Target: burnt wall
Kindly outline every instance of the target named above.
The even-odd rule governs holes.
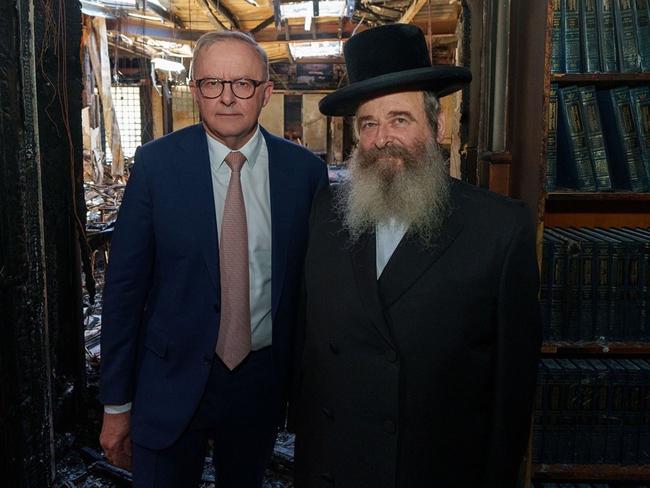
[[[17,0],[13,2],[0,2],[0,176],[0,476],[3,486],[22,487],[50,487],[54,471],[53,438],[55,413],[63,412],[62,390],[79,395],[83,385],[83,357],[79,291],[77,220],[83,225],[83,209],[79,219],[73,208],[84,208],[80,189],[80,111],[79,34],[80,14],[78,4],[67,0],[54,3]]]
[[[86,220],[83,190],[81,127],[82,89],[80,45],[82,23],[79,3],[75,1],[34,0],[35,18],[36,83],[38,98],[38,124],[41,159],[45,262],[47,285],[47,311],[50,334],[55,423],[57,430],[72,422],[79,408],[84,384],[84,356],[81,311],[81,281],[79,236],[83,234]]]

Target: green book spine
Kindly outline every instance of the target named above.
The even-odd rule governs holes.
[[[627,328],[630,332],[631,339],[638,341],[647,340],[646,327],[647,289],[645,281],[646,263],[650,241],[644,240],[629,229],[621,228],[610,228],[606,230],[611,234],[618,236],[620,240],[625,241],[627,246],[626,265],[627,301],[626,319]]]
[[[565,296],[566,290],[566,269],[567,263],[566,248],[562,241],[549,234],[548,229],[544,229],[544,237],[549,249],[548,255],[549,261],[548,267],[547,303],[548,317],[547,334],[544,338],[546,340],[562,340],[566,315],[565,309],[567,305]]]
[[[584,71],[590,73],[602,71],[601,64],[599,44],[599,40],[598,23],[596,11],[596,0],[581,0],[580,10],[581,18],[581,29],[582,55]]]
[[[609,421],[609,400],[612,395],[610,388],[611,384],[609,370],[602,360],[594,359],[589,359],[588,361],[594,370],[594,386],[593,409],[594,419],[593,432],[590,449],[590,459],[593,464],[601,464],[605,462],[607,449],[607,433]]]
[[[636,22],[632,0],[614,0],[614,7],[617,37],[617,44],[620,62],[620,72],[636,72],[640,71],[640,59],[637,39]]]
[[[545,182],[545,190],[548,192],[555,190],[557,182],[557,125],[558,103],[558,85],[552,82],[550,90],[547,118],[547,150],[546,159]]]
[[[594,297],[593,308],[594,319],[593,326],[593,335],[596,340],[610,340],[609,333],[610,326],[609,322],[610,316],[610,309],[612,305],[612,296],[610,295],[611,269],[611,258],[609,244],[597,236],[593,235],[588,228],[577,228],[570,231],[575,235],[591,241],[592,263],[591,267],[593,292]]]
[[[601,62],[602,68],[604,72],[618,72],[618,59],[615,24],[614,19],[613,0],[597,0],[597,15],[599,31],[600,34],[599,39]]]
[[[583,339],[579,335],[579,328],[580,316],[582,309],[582,305],[580,301],[580,291],[581,279],[579,265],[580,267],[580,248],[577,242],[569,237],[558,229],[550,228],[546,228],[547,235],[553,237],[564,246],[564,254],[566,257],[566,281],[563,300],[564,308],[564,322],[561,332],[561,339],[575,341]]]
[[[560,111],[558,125],[558,182],[567,187],[584,191],[595,191],[597,187],[590,153],[584,128],[579,91],[578,86],[570,86],[559,89]]]
[[[612,190],[608,161],[600,119],[600,114],[596,98],[596,92],[594,86],[588,86],[584,87],[580,87],[580,98],[582,105],[582,114],[589,148],[593,164],[596,181],[596,186],[598,191],[608,191]]]
[[[634,4],[635,12],[637,39],[640,57],[641,70],[645,72],[650,71],[650,2],[647,0],[635,0]]]
[[[646,173],[641,154],[641,149],[628,87],[624,86],[597,92],[597,96],[601,117],[602,126],[610,165],[610,175],[612,179],[613,186],[618,189],[631,190],[635,192],[643,192],[648,191],[648,183]]]
[[[577,0],[565,0],[565,9],[563,13],[564,35],[565,69],[565,73],[578,73],[582,72],[581,52],[580,31],[580,2]]]
[[[630,95],[632,102],[632,107],[635,117],[642,157],[646,174],[650,180],[650,87],[646,86],[630,88]]]
[[[641,261],[639,267],[640,298],[641,318],[639,325],[639,340],[644,341],[650,341],[650,235],[645,235],[641,232],[635,229],[624,228],[620,230],[638,241],[642,247]],[[649,400],[650,398],[650,383],[649,385]],[[650,408],[650,401],[647,406]],[[650,450],[648,454],[650,457]]]
[[[552,0],[552,7],[553,11],[552,18],[552,30],[551,34],[552,38],[551,61],[551,72],[556,73],[561,73],[565,71],[564,37],[563,36],[563,19],[562,17],[564,0]]]
[[[584,341],[597,340],[598,338],[595,333],[595,312],[596,300],[595,291],[597,286],[595,273],[596,265],[594,258],[594,244],[587,238],[578,233],[575,229],[568,228],[556,228],[555,231],[564,235],[575,245],[579,246],[579,261],[578,270],[579,278],[578,287],[579,297],[578,301],[579,305],[578,322],[578,340]]]

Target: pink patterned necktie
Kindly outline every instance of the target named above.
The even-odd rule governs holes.
[[[226,156],[225,161],[232,171],[225,201],[221,228],[220,253],[221,313],[216,353],[230,370],[238,366],[251,351],[251,332],[247,225],[245,208],[241,184],[241,170],[246,158],[241,152],[233,151]]]

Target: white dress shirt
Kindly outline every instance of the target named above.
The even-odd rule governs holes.
[[[268,150],[263,136],[258,126],[254,136],[238,151],[247,157],[241,171],[241,182],[246,212],[248,236],[250,303],[251,314],[252,350],[258,350],[272,344],[272,299],[271,294],[272,226],[271,217]],[[208,144],[218,234],[221,239],[221,225],[225,200],[230,179],[231,171],[224,159],[231,152],[229,148],[206,133]],[[105,405],[104,412],[115,414],[126,412],[131,409],[131,402],[123,405]]]
[[[252,342],[252,350],[258,350],[272,344],[271,286],[272,232],[269,175],[269,157],[264,138],[258,127],[252,138],[239,150],[247,159],[241,170],[241,182],[246,212],[248,235],[249,274]],[[230,179],[231,171],[224,159],[232,150],[207,134],[215,206],[219,236],[221,240],[221,225],[225,200]]]
[[[386,265],[407,231],[408,226],[391,218],[388,222],[382,223],[376,225],[376,260],[377,280],[380,277]]]

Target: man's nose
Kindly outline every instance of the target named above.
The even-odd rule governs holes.
[[[375,140],[375,145],[378,149],[382,149],[394,143],[394,138],[389,129],[384,126],[380,126],[378,129],[377,136]]]
[[[232,90],[232,85],[229,83],[225,83],[224,86],[222,93],[220,96],[220,101],[225,105],[232,105],[236,100],[236,98]]]

